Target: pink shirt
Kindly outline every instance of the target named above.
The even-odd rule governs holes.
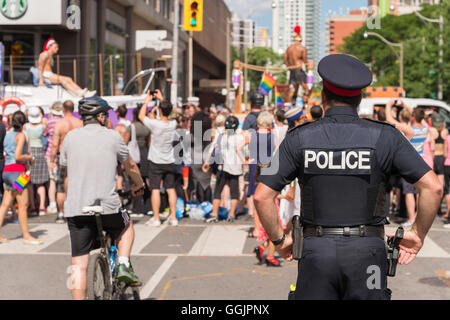
[[[450,166],[450,135],[447,135],[445,142],[446,142],[447,146],[447,156],[444,163],[445,166]]]
[[[54,129],[57,122],[63,118],[60,116],[54,116],[48,120],[46,128],[43,134],[43,136],[49,137],[48,138],[48,142],[46,151],[45,156],[46,159],[50,159],[51,150],[52,146],[52,141],[54,133]]]

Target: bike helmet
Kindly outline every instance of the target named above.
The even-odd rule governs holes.
[[[225,129],[230,130],[230,129],[235,130],[237,129],[239,125],[239,121],[237,117],[233,116],[228,116],[225,122]]]
[[[109,105],[105,100],[98,96],[93,96],[95,97],[86,98],[79,101],[79,103],[78,110],[80,115],[85,121],[88,120],[96,118],[97,115],[101,113],[108,113],[109,110],[112,109]]]
[[[261,93],[257,91],[253,91],[255,92],[252,92],[250,98],[251,106],[254,107],[260,107],[264,105],[265,99],[264,95]]]

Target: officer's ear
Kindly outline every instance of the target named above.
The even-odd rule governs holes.
[[[321,94],[322,104],[324,108],[325,109],[328,104],[327,98],[325,93],[323,89],[322,88]]]

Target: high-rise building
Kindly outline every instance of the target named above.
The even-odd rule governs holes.
[[[248,19],[242,19],[235,13],[232,14],[231,24],[232,44],[233,46],[242,50],[245,48],[249,49],[254,47],[255,41],[256,26],[256,22],[252,20]]]
[[[313,60],[316,67],[320,57],[320,26],[321,0],[273,0],[273,26],[272,31],[273,35],[272,44],[273,51],[283,54],[288,47],[293,43],[294,34],[293,30],[298,24],[301,28],[302,44],[307,48],[308,60]],[[319,79],[316,75],[315,79]]]
[[[427,4],[436,5],[440,3],[440,0],[368,0],[368,6],[371,7],[375,6],[380,10],[373,10],[368,13],[374,14],[383,13],[383,9],[384,7],[388,8],[386,13],[397,15],[409,14],[416,10],[420,10],[422,4]]]
[[[356,11],[351,11],[346,15],[334,15],[326,19],[325,39],[326,43],[326,55],[330,54],[339,53],[338,47],[344,43],[344,38],[351,35],[354,31],[362,27],[367,17],[367,13],[360,10],[354,10]]]

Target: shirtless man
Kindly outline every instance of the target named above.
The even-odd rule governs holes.
[[[57,122],[54,129],[54,134],[52,142],[52,147],[50,157],[50,169],[53,170],[57,167],[57,159],[64,139],[71,130],[83,127],[83,122],[74,116],[73,117],[74,105],[72,101],[69,100],[63,103],[63,108],[64,118]],[[56,184],[57,200],[59,211],[56,221],[58,223],[64,223],[64,204],[66,196],[65,193],[65,175],[66,167],[61,167],[58,171],[58,176]]]
[[[59,75],[52,73],[53,56],[57,54],[59,50],[59,46],[57,42],[51,37],[46,43],[44,47],[44,51],[40,54],[39,59],[39,74],[40,78],[39,83],[40,86],[44,86],[46,81],[52,84],[60,84],[67,90],[74,95],[80,97],[90,97],[95,95],[97,91],[90,91],[86,88],[82,89],[69,77]]]
[[[301,44],[302,38],[300,34],[300,27],[297,26],[294,30],[295,34],[294,39],[295,43],[288,47],[285,53],[284,58],[284,63],[290,71],[290,75],[289,84],[294,86],[294,93],[292,97],[292,102],[294,106],[295,104],[300,84],[301,84],[305,92],[305,96],[309,96],[309,90],[306,84],[306,74],[303,70],[303,64],[307,65],[307,49]]]

